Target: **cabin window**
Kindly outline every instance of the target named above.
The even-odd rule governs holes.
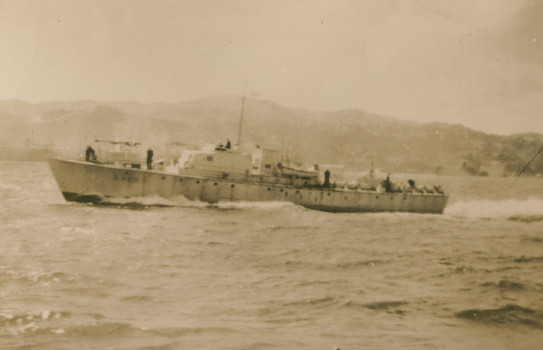
[[[271,168],[271,164],[265,164],[265,168],[270,169]]]
[[[213,161],[213,156],[212,155],[208,155],[207,157],[207,161]]]

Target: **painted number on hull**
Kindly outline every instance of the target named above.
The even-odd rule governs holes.
[[[113,177],[114,180],[117,181],[137,182],[139,181],[138,178],[139,177],[127,175],[120,176],[116,174],[114,174]]]

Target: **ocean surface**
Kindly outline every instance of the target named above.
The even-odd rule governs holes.
[[[343,349],[541,349],[543,345],[543,178],[520,178],[511,188],[512,178],[413,176],[418,182],[441,183],[452,196],[443,215],[397,214],[336,214],[309,210],[286,203],[222,203],[215,205],[179,200],[172,203],[155,198],[108,206],[65,203],[46,163],[0,162],[0,349]]]

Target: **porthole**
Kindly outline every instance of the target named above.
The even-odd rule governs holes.
[[[379,196],[374,197],[377,199],[379,199]]]
[[[197,180],[196,183],[199,184],[200,184],[200,180]]]
[[[236,186],[233,184],[232,183],[231,188],[234,188]]]
[[[165,176],[162,176],[162,180],[166,179],[165,178]]]
[[[271,188],[269,187],[266,189],[269,191],[271,191]]]
[[[214,186],[217,186],[219,184],[216,182],[214,182]]]

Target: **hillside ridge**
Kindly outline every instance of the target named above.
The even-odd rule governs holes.
[[[287,151],[294,161],[307,164],[322,163],[344,164],[352,169],[367,169],[372,161],[378,168],[396,172],[414,172],[503,176],[517,174],[543,144],[543,135],[535,133],[504,135],[489,134],[460,125],[434,122],[422,124],[353,108],[348,108],[336,111],[312,111],[284,106],[268,100],[247,98],[245,102],[243,129],[244,146],[249,148],[257,145]],[[34,103],[18,100],[0,100],[0,145],[22,147],[30,136],[38,143],[76,150],[95,139],[138,141],[151,145],[159,150],[166,148],[169,143],[180,143],[197,146],[210,142],[223,142],[228,138],[236,142],[243,99],[235,96],[217,96],[179,103],[106,102],[89,100],[69,101],[49,101]],[[543,159],[536,159],[524,173],[533,175],[543,173]]]

